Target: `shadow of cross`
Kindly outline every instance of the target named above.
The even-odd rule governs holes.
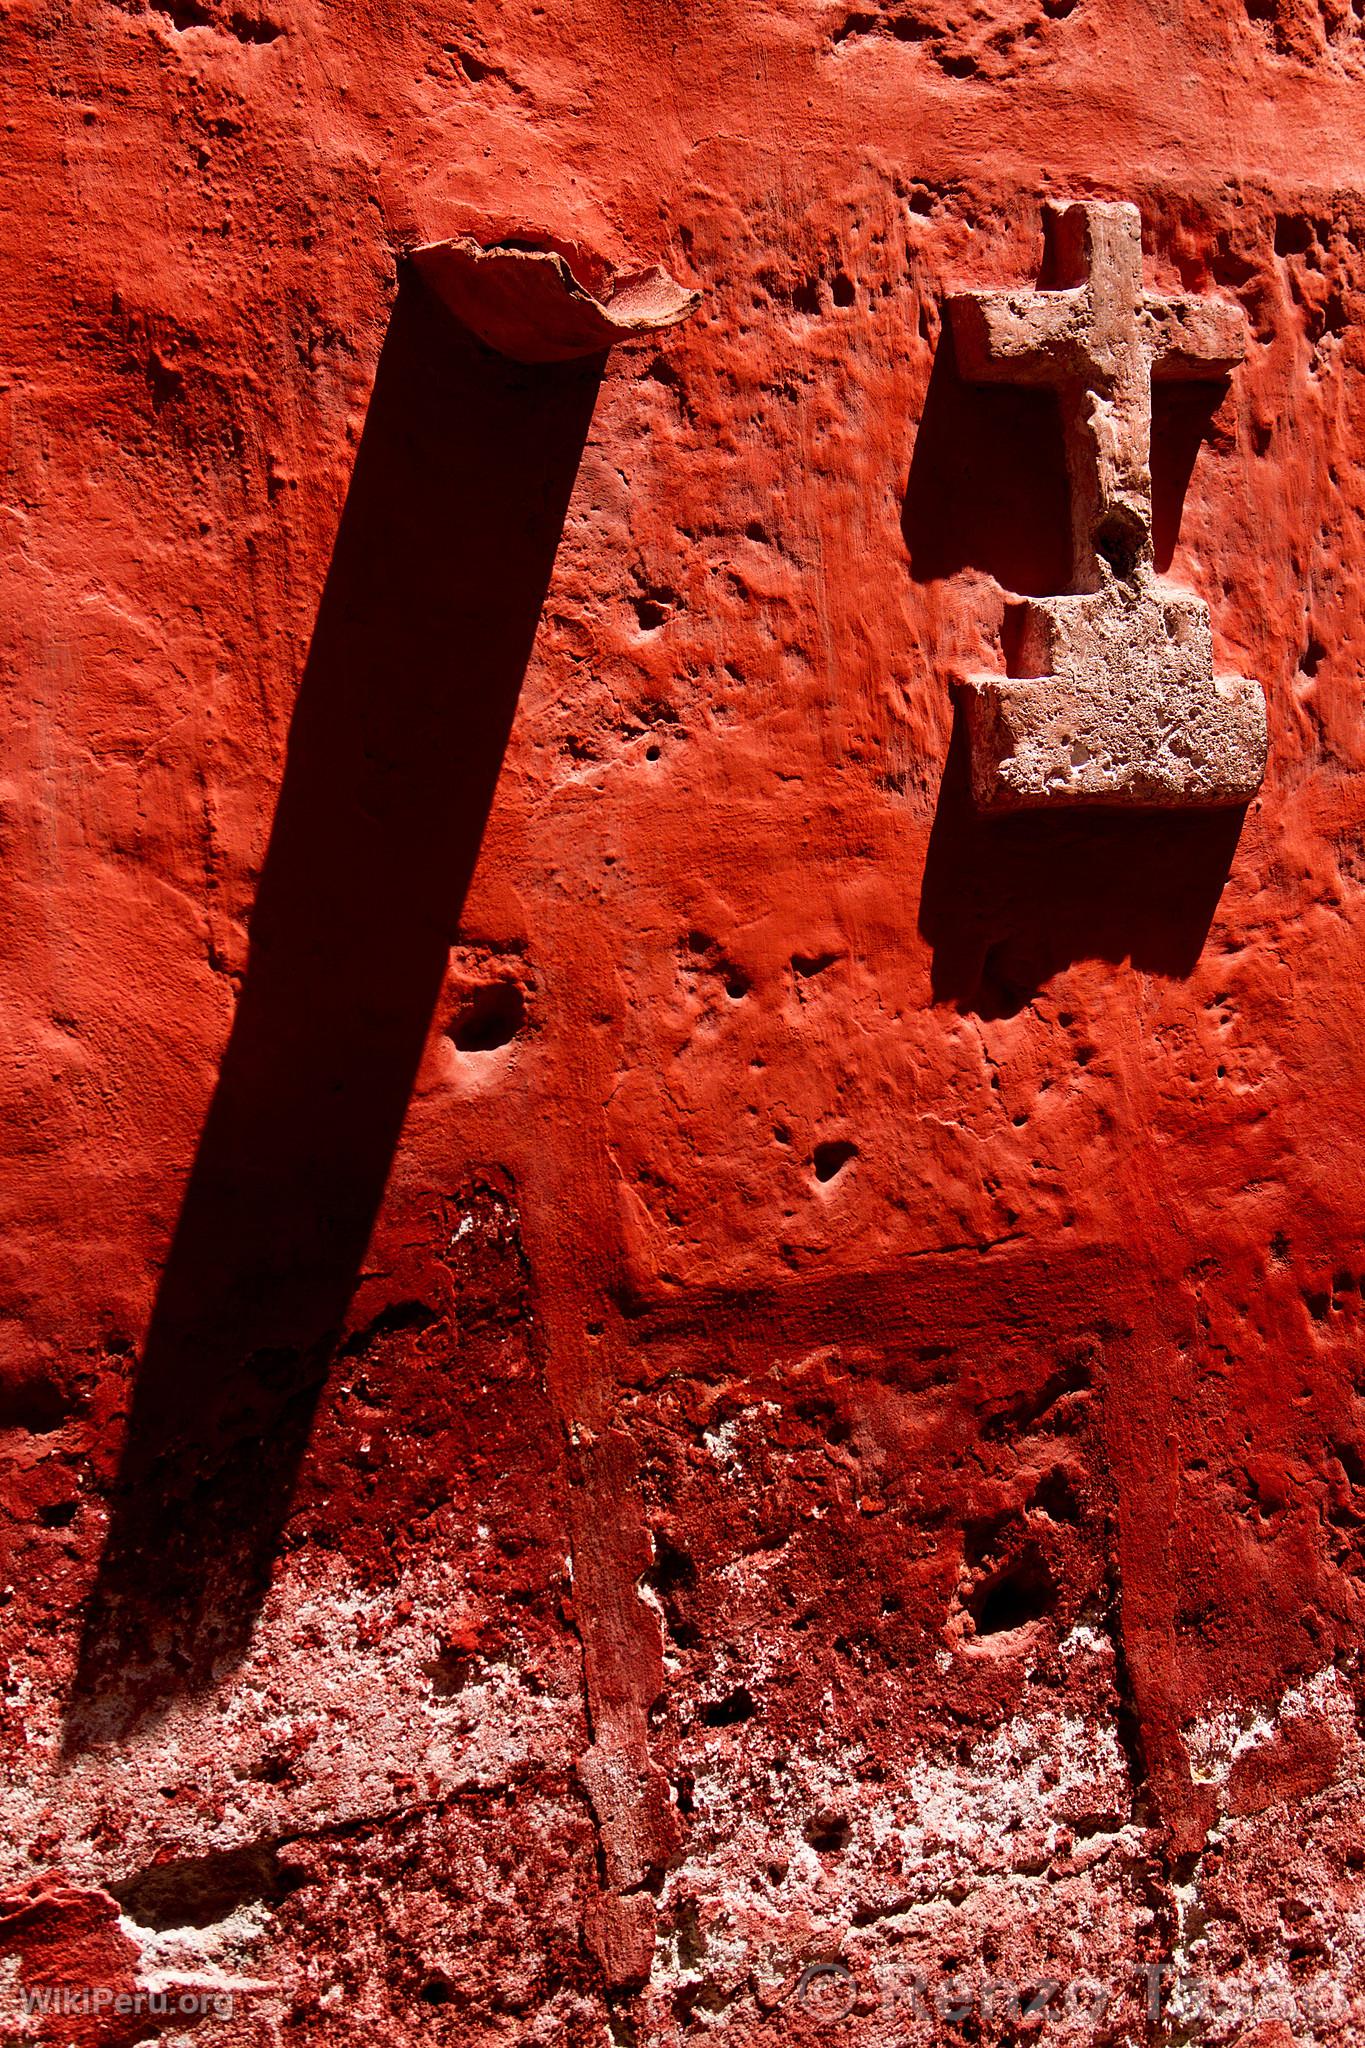
[[[969,677],[964,696],[974,799],[985,810],[1096,802],[1149,808],[1245,804],[1261,785],[1266,753],[1266,709],[1260,684],[1241,677],[1214,677],[1209,610],[1199,598],[1160,585],[1153,564],[1151,458],[1152,379],[1225,378],[1245,353],[1241,310],[1218,299],[1158,295],[1143,288],[1140,215],[1128,204],[1071,201],[1047,209],[1058,282],[1054,289],[975,291],[952,297],[947,307],[959,366],[967,380],[1047,386],[1059,394],[1071,498],[1072,568],[1070,593],[1023,601],[1012,620],[1012,657],[1006,677]]]

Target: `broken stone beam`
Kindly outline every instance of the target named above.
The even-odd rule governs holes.
[[[605,352],[617,343],[671,328],[689,317],[701,303],[700,293],[682,287],[657,265],[619,275],[606,299],[598,298],[576,278],[566,257],[556,249],[507,244],[484,246],[468,236],[417,248],[412,259],[421,275],[453,313],[484,343],[514,360],[529,363],[564,361]]]

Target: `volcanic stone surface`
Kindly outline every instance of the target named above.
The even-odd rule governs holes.
[[[1365,37],[1334,0],[915,0],[532,8],[296,0],[13,0],[0,25],[6,132],[0,585],[4,1176],[0,1177],[0,1522],[4,1543],[3,2036],[83,2048],[507,2048],[1060,2041],[1094,2048],[1358,2043],[1365,1950],[1365,1378],[1365,726]],[[1248,806],[981,814],[951,679],[1002,673],[1012,607],[1080,597],[1059,393],[964,376],[943,309],[965,290],[1042,290],[1040,211],[1047,198],[1138,208],[1145,292],[1233,308],[1245,347],[1231,377],[1152,385],[1150,573],[1207,610],[1212,669],[1266,688],[1266,778]],[[556,253],[598,306],[655,265],[702,302],[685,323],[569,363],[512,363],[461,329],[409,256],[455,242]]]
[[[1230,302],[1188,295],[1173,298],[1144,290],[1140,215],[1132,205],[1075,201],[1048,207],[1050,290],[971,292],[949,301],[958,364],[972,381],[1008,381],[1056,389],[1068,462],[1073,594],[1022,600],[1012,620],[1014,665],[1008,679],[970,678],[964,696],[974,795],[981,808],[1013,809],[1063,803],[1122,804],[1150,808],[1246,803],[1260,789],[1268,747],[1264,692],[1246,677],[1214,677],[1209,616],[1204,603],[1162,587],[1154,573],[1151,449],[1153,379],[1216,379],[1243,361],[1245,319]]]

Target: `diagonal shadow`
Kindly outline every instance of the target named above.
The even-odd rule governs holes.
[[[261,1601],[315,1406],[384,1188],[485,826],[605,360],[540,367],[516,365],[482,348],[413,277],[404,277],[395,303],[289,734],[285,771],[255,905],[245,980],[144,1345],[106,1545],[88,1608],[66,1730],[68,1752],[125,1735],[177,1694],[201,1687],[243,1652]]]
[[[950,323],[944,319],[914,445],[901,522],[913,579],[921,584],[951,577],[972,566],[981,570],[1018,595],[1040,596],[1066,588],[1071,568],[1070,506],[1060,411],[1055,391],[1021,385],[968,383],[959,372]]]
[[[1185,497],[1199,451],[1214,434],[1219,413],[1231,389],[1229,378],[1210,380],[1153,380],[1151,454],[1153,550],[1156,570],[1163,575],[1171,569],[1179,537]]]
[[[1205,943],[1242,829],[1245,807],[1145,813],[1075,809],[983,817],[972,803],[965,725],[958,709],[926,856],[919,910],[919,931],[932,949],[932,998],[986,1019],[1016,1015],[1050,980],[1080,959],[1097,959],[1178,980],[1192,973]]]
[[[1187,977],[1199,958],[1231,866],[1245,813],[1243,808],[1144,813],[1082,809],[983,818],[970,797],[965,728],[957,710],[920,887],[919,930],[932,949],[932,997],[986,1018],[1015,1015],[1056,975],[1081,958],[1097,958],[1172,977]],[[945,321],[916,438],[901,520],[912,579],[925,584],[977,567],[1020,596],[1066,590],[1070,575],[1069,502],[1060,417],[1052,394],[1009,386],[971,385],[960,376]],[[1186,487],[1228,385],[1154,385],[1152,460],[1154,545],[1159,569],[1168,569],[1176,547]]]

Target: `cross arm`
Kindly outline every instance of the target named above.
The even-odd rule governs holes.
[[[1245,319],[1240,307],[1222,300],[1181,296],[1169,298],[1147,293],[1142,302],[1142,324],[1147,332],[1153,375],[1159,378],[1212,379],[1227,375],[1244,358],[1246,345]]]
[[[1056,385],[1085,374],[1088,367],[1088,296],[1083,290],[1049,291],[1024,290],[963,293],[948,299],[947,306],[959,370],[969,382],[1004,381]]]

